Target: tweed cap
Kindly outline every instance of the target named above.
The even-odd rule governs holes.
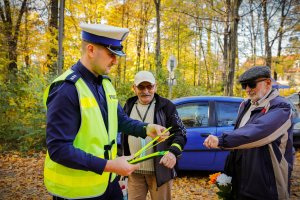
[[[241,83],[254,81],[255,80],[259,78],[270,78],[271,76],[271,71],[269,67],[267,66],[257,66],[253,67],[244,72],[239,78],[239,82]]]

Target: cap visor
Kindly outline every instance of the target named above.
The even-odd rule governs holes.
[[[116,55],[122,57],[127,55],[122,51],[120,50],[112,50],[111,48],[107,48],[109,51]]]

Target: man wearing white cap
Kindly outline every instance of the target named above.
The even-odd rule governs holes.
[[[174,135],[156,146],[145,153],[147,155],[156,151],[167,151],[169,152],[162,157],[157,157],[152,160],[148,160],[141,163],[139,169],[129,175],[128,186],[128,190],[129,200],[146,200],[148,189],[152,200],[171,200],[171,192],[172,180],[176,175],[174,168],[178,155],[179,157],[186,143],[186,131],[184,125],[179,117],[175,106],[171,101],[156,94],[157,88],[155,79],[152,73],[147,71],[140,71],[135,76],[133,89],[136,96],[128,99],[125,105],[124,110],[131,118],[139,120],[143,122],[160,124],[165,127],[172,127],[169,132]],[[134,154],[152,140],[150,137],[143,139],[122,134],[122,145],[124,154],[129,155]]]
[[[82,54],[80,60],[64,73],[53,81],[53,82],[47,89],[44,96],[44,101],[47,108],[47,118],[46,141],[48,150],[45,161],[44,174],[44,181],[47,189],[53,195],[53,199],[95,199],[100,200],[104,199],[115,200],[122,199],[122,193],[117,181],[116,174],[127,176],[140,167],[128,163],[129,157],[116,157],[117,150],[116,141],[117,132],[120,131],[144,138],[147,136],[155,137],[161,133],[165,128],[161,126],[152,124],[144,123],[128,118],[122,109],[118,102],[114,88],[107,76],[113,66],[118,62],[116,56],[124,56],[125,54],[122,50],[122,42],[129,33],[129,29],[97,24],[81,24],[82,32]]]

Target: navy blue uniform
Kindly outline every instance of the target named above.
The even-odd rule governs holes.
[[[75,85],[71,82],[66,81],[56,85],[51,90],[47,102],[47,126],[46,133],[47,131],[46,141],[49,155],[53,161],[68,167],[83,170],[92,171],[99,174],[102,174],[106,164],[107,160],[102,159],[87,153],[73,146],[73,142],[79,130],[81,122],[81,116],[78,95]],[[104,90],[101,83],[103,78],[101,75],[97,77],[86,68],[85,68],[79,60],[72,68],[72,70],[78,73],[88,86],[94,95],[100,108],[106,127],[108,127],[108,122],[107,105]],[[147,124],[132,119],[127,116],[119,103],[118,110],[118,127],[120,132],[130,133],[135,136],[146,137],[146,133],[144,128]]]

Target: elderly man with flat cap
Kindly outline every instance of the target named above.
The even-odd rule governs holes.
[[[232,149],[226,161],[225,170],[226,174],[232,176],[232,186],[231,199],[255,199],[264,200],[289,199],[290,180],[292,168],[292,144],[291,121],[291,108],[285,98],[280,97],[277,90],[272,89],[271,76],[270,68],[266,66],[262,67],[257,66],[249,69],[240,76],[239,81],[242,87],[250,98],[241,103],[237,120],[234,131],[229,132],[225,132],[219,137],[211,135],[204,141],[204,145],[209,148],[213,148]]]
[[[121,42],[125,39],[129,32],[127,28],[122,28],[98,24],[81,24],[82,32],[81,56],[80,60],[69,69],[57,78],[52,83],[45,92],[44,101],[47,107],[47,118],[46,141],[48,150],[45,161],[44,172],[44,182],[47,189],[53,196],[53,199],[78,199],[117,200],[122,199],[122,193],[115,174],[126,176],[130,174],[140,166],[127,163],[130,157],[116,157],[117,151],[116,139],[118,130],[135,136],[145,138],[146,136],[155,137],[160,134],[165,128],[161,126],[152,124],[144,123],[127,117],[118,102],[115,90],[110,80],[107,76],[113,66],[117,64],[117,56],[124,56]],[[163,140],[165,136],[161,136]]]

